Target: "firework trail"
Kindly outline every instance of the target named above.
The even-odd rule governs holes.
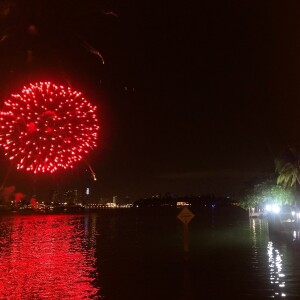
[[[111,11],[103,11],[103,14],[108,16],[112,16],[116,18],[120,18],[119,17],[115,12]]]
[[[83,40],[83,46],[91,53],[97,56],[101,59],[103,66],[105,63],[104,59],[101,53],[96,49],[88,43],[87,42]]]
[[[84,160],[89,169],[91,173],[91,175],[94,181],[97,181],[96,175],[91,166],[86,160]]]

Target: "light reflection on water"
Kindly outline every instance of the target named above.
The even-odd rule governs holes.
[[[13,217],[5,217],[0,220],[0,299],[94,299],[98,299],[98,289],[94,286],[93,282],[96,276],[95,261],[95,221],[89,226],[87,217],[83,223],[83,217],[69,216],[15,216]]]
[[[284,279],[285,275],[283,272],[283,258],[282,260],[283,255],[279,251],[279,250],[274,248],[273,244],[274,243],[270,241],[269,240],[267,249],[268,249],[269,264],[270,276],[270,282],[274,287],[274,297],[279,296],[284,297],[287,295],[284,291],[285,283]]]
[[[254,262],[257,267],[256,277],[268,278],[270,289],[267,288],[267,282],[266,284],[265,293],[267,292],[274,299],[284,298],[285,299],[300,299],[299,288],[299,279],[298,275],[300,271],[299,260],[299,231],[288,230],[281,232],[269,235],[268,230],[268,223],[267,219],[250,219],[250,230],[252,241],[252,265]],[[263,270],[267,270],[267,273]]]

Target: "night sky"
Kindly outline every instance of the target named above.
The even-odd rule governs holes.
[[[75,89],[82,90],[89,100],[98,105],[102,129],[99,148],[93,150],[87,158],[97,173],[99,180],[93,186],[103,196],[115,195],[137,197],[169,193],[176,195],[205,194],[236,195],[246,181],[260,174],[274,169],[274,160],[289,144],[298,147],[300,104],[300,1],[200,1],[67,1],[0,1],[0,71],[1,97],[4,98],[30,81],[47,80],[71,85]],[[85,168],[82,163],[77,170],[57,176],[67,182],[71,182],[75,173],[83,180],[90,181],[88,172],[81,178],[80,171]],[[12,168],[7,184],[14,184],[21,188],[17,171]],[[106,61],[103,66],[100,57],[86,50],[86,43],[99,51]],[[1,152],[2,174],[9,166]],[[27,29],[34,24],[34,30]]]

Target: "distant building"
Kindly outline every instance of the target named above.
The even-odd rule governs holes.
[[[56,203],[62,202],[61,201],[61,195],[59,191],[60,190],[51,190],[49,197],[49,202]]]
[[[63,195],[63,200],[62,202],[70,204],[73,204],[74,206],[75,202],[75,195],[74,191],[76,191],[76,197],[77,195],[77,190],[67,190]]]
[[[64,190],[52,190],[49,196],[49,199],[51,203],[66,203],[71,205],[86,204],[91,198],[91,190],[88,188],[84,188],[78,189],[80,188],[74,188],[76,189],[70,188],[72,189]]]
[[[99,203],[103,205],[107,205],[105,204],[110,202],[110,199],[107,197],[100,197]]]
[[[74,202],[75,204],[79,204],[78,190],[76,188],[74,191]]]

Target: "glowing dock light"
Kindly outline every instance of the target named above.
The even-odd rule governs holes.
[[[276,204],[271,204],[273,205],[268,204],[267,206],[266,204],[266,208],[265,206],[267,212],[272,212],[276,214],[278,214],[280,211],[280,206]]]

